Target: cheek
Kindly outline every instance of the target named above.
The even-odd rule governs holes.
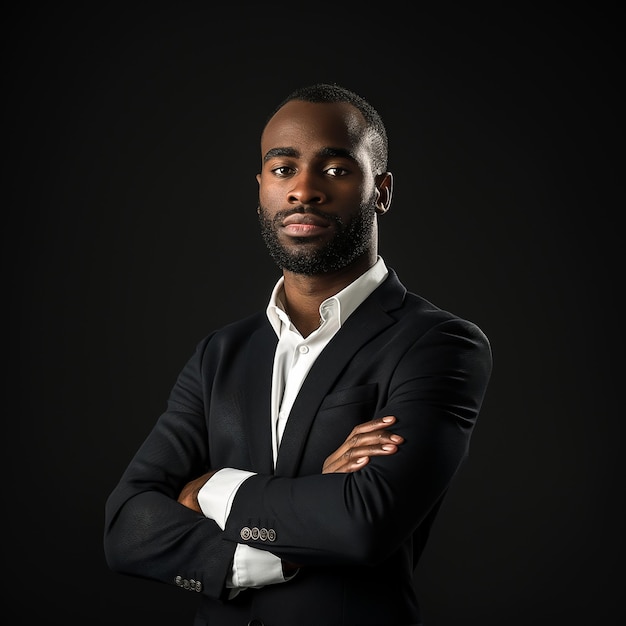
[[[276,204],[281,199],[283,195],[279,185],[271,184],[262,178],[259,182],[259,198],[261,203],[265,206]]]
[[[367,171],[364,176],[360,186],[361,196],[364,201],[367,201],[378,196],[375,194],[379,193],[378,189],[376,185],[376,180],[374,175],[369,171]]]
[[[376,187],[371,185],[364,184],[361,185],[359,192],[359,204],[362,206],[366,204],[369,204],[377,199],[376,195],[377,191]]]

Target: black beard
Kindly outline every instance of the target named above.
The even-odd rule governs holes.
[[[345,268],[366,252],[372,243],[373,227],[375,216],[375,197],[362,204],[359,211],[347,225],[339,217],[328,214],[314,208],[303,211],[334,221],[336,226],[336,235],[322,247],[315,247],[313,240],[309,238],[295,239],[296,249],[288,250],[280,243],[277,233],[285,217],[301,210],[280,211],[271,219],[265,207],[259,206],[259,219],[262,237],[274,262],[282,269],[297,274],[313,276],[339,270]]]

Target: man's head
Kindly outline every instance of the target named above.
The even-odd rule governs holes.
[[[289,95],[277,106],[266,120],[266,125],[278,110],[292,100],[299,100],[312,103],[346,103],[352,105],[362,114],[366,126],[365,131],[370,136],[372,155],[376,174],[381,174],[387,171],[388,163],[388,139],[386,129],[381,117],[375,108],[362,97],[352,91],[338,85],[321,83],[298,88]]]
[[[322,84],[298,89],[281,102],[268,119],[261,138],[262,171],[256,176],[259,183],[259,213],[263,237],[274,260],[283,270],[298,274],[317,275],[353,267],[364,272],[375,260],[377,252],[377,234],[376,213],[382,214],[389,208],[392,194],[392,175],[387,170],[387,137],[384,125],[377,111],[361,97],[346,89],[333,85]]]

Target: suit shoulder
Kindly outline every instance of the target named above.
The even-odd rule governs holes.
[[[409,323],[419,324],[426,332],[436,328],[444,332],[455,329],[477,340],[482,343],[489,344],[488,337],[479,325],[475,322],[460,316],[453,312],[442,308],[425,298],[413,292],[407,291],[403,308],[403,315]]]
[[[264,311],[260,311],[243,318],[226,324],[212,331],[201,340],[198,345],[199,350],[204,351],[208,345],[222,345],[232,343],[239,343],[250,338],[256,332],[262,329],[266,330],[271,328]]]

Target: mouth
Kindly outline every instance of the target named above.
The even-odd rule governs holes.
[[[330,227],[331,222],[323,216],[311,213],[301,213],[299,212],[290,214],[281,222],[281,226],[285,234],[297,237],[307,237],[319,235],[325,231]]]

